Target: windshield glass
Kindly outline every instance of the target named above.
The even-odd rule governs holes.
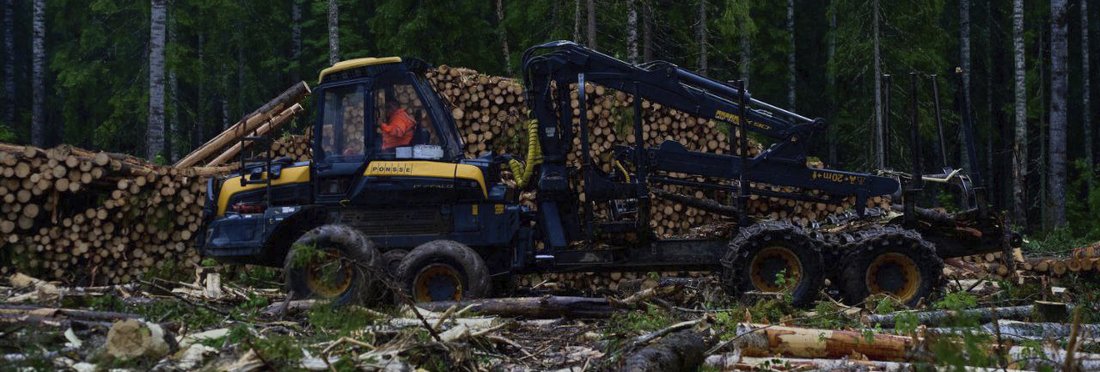
[[[364,120],[365,116],[364,95],[361,85],[342,87],[334,87],[325,90],[322,123],[322,146],[327,162],[339,162],[362,161],[364,157]]]

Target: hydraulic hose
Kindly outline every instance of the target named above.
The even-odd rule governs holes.
[[[534,173],[534,168],[543,162],[540,142],[538,136],[538,126],[536,120],[530,120],[527,122],[528,138],[527,154],[524,163],[514,159],[509,160],[509,166],[516,182],[517,188],[525,189]]]

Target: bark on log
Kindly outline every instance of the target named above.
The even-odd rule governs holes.
[[[242,135],[251,132],[262,122],[261,118],[266,115],[271,116],[300,101],[311,92],[309,86],[303,81],[290,87],[275,98],[267,103],[203,145],[193,151],[176,163],[174,167],[180,168],[194,166],[211,155],[218,150],[233,142]]]
[[[1009,320],[1000,320],[995,323],[987,323],[977,328],[961,328],[951,327],[927,328],[927,334],[935,335],[961,334],[966,331],[973,332],[978,331],[995,335],[999,331],[1001,337],[1017,340],[1031,340],[1066,339],[1070,337],[1072,325],[1063,323],[1034,323]],[[1100,324],[1080,324],[1082,334],[1087,335],[1094,341],[1100,334]]]
[[[303,109],[300,104],[296,103],[280,113],[266,122],[255,131],[255,135],[260,136],[266,135],[270,131],[275,130],[298,115]],[[206,164],[207,167],[212,167],[219,166],[232,159],[247,145],[243,142],[238,142],[220,155]]]
[[[870,326],[879,325],[888,328],[894,327],[898,316],[905,314],[911,314],[916,317],[920,324],[931,326],[939,326],[950,320],[960,317],[975,317],[979,323],[987,323],[997,319],[1003,319],[1020,320],[1029,318],[1032,314],[1034,306],[1030,305],[1020,306],[970,309],[959,312],[946,310],[928,311],[907,311],[878,315],[868,315],[863,318],[863,323]]]
[[[839,359],[802,358],[755,357],[748,357],[742,356],[737,353],[729,353],[709,356],[704,360],[706,366],[723,370],[744,370],[748,371],[769,370],[780,368],[792,370],[837,371],[866,370],[905,371],[913,370],[913,363],[863,360],[856,360],[844,358]]]
[[[706,340],[703,335],[692,330],[684,330],[664,337],[655,343],[629,355],[626,359],[621,369],[623,371],[690,371],[697,370],[704,360],[704,353],[707,348]]]
[[[422,303],[416,305],[421,308],[432,311],[444,311],[453,306],[462,309],[472,305],[471,311],[483,315],[491,315],[509,317],[519,317],[539,319],[566,317],[567,318],[606,318],[621,310],[613,307],[607,299],[599,298],[559,296],[546,296],[540,297],[481,299],[462,301],[446,301]]]
[[[909,359],[909,353],[915,342],[910,337],[882,334],[874,334],[869,340],[867,335],[857,331],[849,331],[814,329],[740,323],[737,327],[737,337],[731,344],[739,348],[745,356],[767,357],[779,354],[787,356],[809,358],[839,358],[858,353],[875,360],[903,361]]]

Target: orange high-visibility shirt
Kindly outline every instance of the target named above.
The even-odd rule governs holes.
[[[412,140],[415,133],[415,123],[412,117],[408,114],[404,108],[399,108],[390,113],[388,122],[380,124],[383,139],[382,144],[383,150],[390,150],[396,147],[409,145]]]

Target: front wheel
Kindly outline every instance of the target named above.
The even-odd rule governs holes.
[[[306,232],[292,246],[285,259],[284,266],[288,290],[295,299],[311,298],[329,300],[335,305],[342,305],[368,303],[376,298],[374,289],[378,287],[378,262],[380,255],[372,242],[359,231],[345,225],[325,225]]]
[[[397,270],[398,277],[403,287],[415,302],[450,301],[459,301],[467,299],[485,297],[490,293],[491,285],[488,270],[482,258],[472,249],[457,242],[445,240],[436,240],[416,247],[403,258]]]

